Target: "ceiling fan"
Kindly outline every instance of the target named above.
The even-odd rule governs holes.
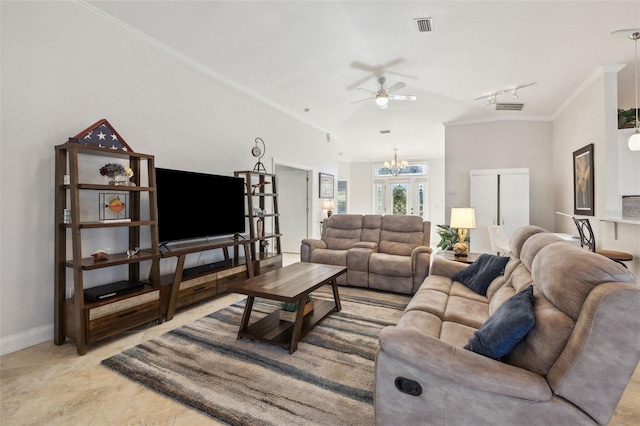
[[[373,97],[360,100],[351,103],[362,102],[368,100],[375,99],[376,104],[380,106],[381,109],[387,109],[389,100],[410,100],[412,101],[418,98],[414,95],[403,95],[393,94],[394,91],[404,88],[406,83],[399,82],[384,90],[385,77],[380,77],[378,81],[380,85],[380,89],[376,92],[362,88],[357,88],[357,90],[373,95]]]

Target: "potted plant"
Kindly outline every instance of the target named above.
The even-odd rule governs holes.
[[[459,237],[458,232],[456,228],[452,228],[448,225],[437,225],[437,232],[441,239],[437,246],[437,248],[444,250],[453,250],[455,245],[455,244],[459,243]],[[467,243],[470,241],[468,234],[464,241]]]
[[[297,315],[298,301],[293,302],[281,302],[280,307],[281,307],[280,314],[280,319],[286,321],[295,322]],[[306,299],[306,303],[304,311],[305,316],[313,310],[314,306],[314,302],[309,294]]]

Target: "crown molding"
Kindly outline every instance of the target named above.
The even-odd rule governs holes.
[[[71,3],[106,21],[111,23],[135,36],[149,46],[185,65],[214,79],[215,80],[259,101],[279,111],[286,115],[307,125],[325,134],[329,131],[319,126],[288,110],[280,105],[241,85],[223,75],[218,73],[201,63],[183,54],[177,50],[163,43],[155,38],[107,13],[95,6],[88,3],[84,0],[71,0]]]
[[[446,122],[442,124],[446,127],[449,127],[466,125],[486,123],[500,122],[509,121],[521,121],[544,122],[549,122],[553,121],[551,117],[543,116],[524,115],[522,116],[506,116],[491,118],[483,118]]]
[[[598,78],[606,73],[612,72],[617,73],[626,67],[626,64],[603,64],[598,68],[566,99],[552,116],[552,120],[556,120],[569,106],[572,103]]]

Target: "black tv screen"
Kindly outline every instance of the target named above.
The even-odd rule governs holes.
[[[159,239],[161,243],[216,236],[240,234],[245,232],[245,191],[243,178],[161,168],[156,168],[156,188],[157,198]]]

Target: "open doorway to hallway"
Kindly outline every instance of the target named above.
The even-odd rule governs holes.
[[[283,253],[292,253],[299,254],[302,239],[308,238],[309,234],[310,215],[310,195],[311,169],[279,163],[275,159],[274,166],[274,172],[277,177],[279,210],[280,216],[281,247]]]

